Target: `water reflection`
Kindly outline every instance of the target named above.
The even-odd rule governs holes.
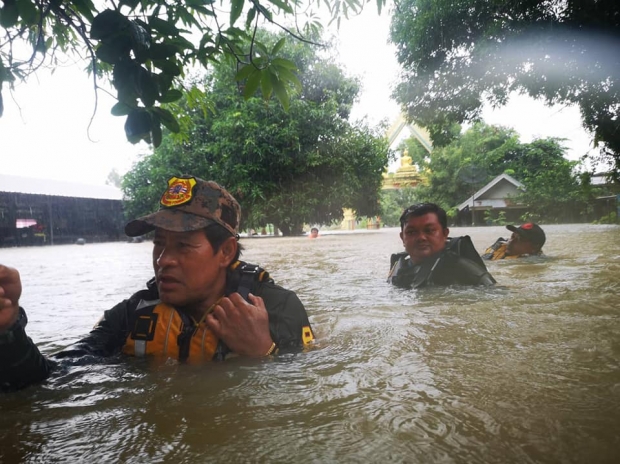
[[[313,462],[616,462],[620,457],[617,434],[620,429],[620,227],[573,225],[547,227],[546,259],[489,262],[490,270],[500,285],[496,288],[442,288],[410,292],[385,285],[390,253],[401,249],[396,228],[360,234],[324,235],[319,238],[245,239],[245,259],[265,266],[278,283],[297,291],[308,310],[319,342],[305,354],[283,356],[273,361],[233,359],[225,363],[191,366],[126,359],[71,369],[41,386],[0,397],[1,422],[0,462],[100,461],[125,462],[290,462],[297,459]],[[19,267],[25,284],[22,305],[29,311],[29,335],[49,354],[84,335],[109,306],[140,288],[150,275],[150,244],[113,244],[1,250],[3,262]],[[508,231],[495,227],[455,229],[451,235],[470,234],[479,251]]]

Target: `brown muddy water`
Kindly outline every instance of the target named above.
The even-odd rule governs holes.
[[[392,288],[385,283],[390,254],[401,249],[397,228],[350,234],[324,234],[314,241],[304,237],[243,239],[246,260],[266,267],[278,283],[296,291],[306,306],[319,342],[307,352],[268,360],[237,359],[198,366],[153,363],[132,359],[73,368],[40,385],[0,397],[0,462],[125,462],[130,463],[289,462],[518,463],[620,463],[620,226],[564,225],[547,227],[546,257],[488,263],[499,284],[496,288],[450,288],[409,291]],[[86,334],[105,309],[139,289],[150,276],[150,243],[137,244],[117,243],[0,250],[0,262],[19,268],[25,287],[21,302],[29,314],[28,332],[45,354],[54,353]],[[508,230],[501,227],[452,229],[451,236],[470,234],[479,252]]]

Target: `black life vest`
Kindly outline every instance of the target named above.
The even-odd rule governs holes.
[[[401,287],[414,288],[430,285],[450,285],[454,284],[469,285],[491,285],[496,283],[495,279],[491,276],[475,248],[469,236],[448,238],[445,248],[439,253],[429,257],[421,263],[414,265],[406,252],[392,254],[390,260],[391,269],[388,278],[388,283]]]

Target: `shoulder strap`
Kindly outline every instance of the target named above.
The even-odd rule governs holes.
[[[390,268],[391,270],[394,266],[400,259],[405,257],[409,255],[408,254],[407,252],[400,252],[398,253],[393,253],[390,258]]]
[[[471,260],[486,270],[484,262],[475,248],[471,239],[468,235],[452,238],[450,238],[446,246],[446,249],[460,256]]]
[[[237,288],[236,290],[244,299],[248,300],[248,295],[254,288],[257,282],[269,282],[273,283],[273,279],[271,279],[268,272],[259,266],[241,261],[236,261],[231,267],[231,271],[239,276]]]

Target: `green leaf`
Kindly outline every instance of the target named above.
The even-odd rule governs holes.
[[[272,60],[272,64],[281,68],[285,68],[294,71],[298,70],[297,69],[297,67],[294,62],[291,61],[286,59],[280,58],[275,58]]]
[[[121,34],[127,31],[130,24],[129,20],[119,12],[108,9],[102,12],[95,17],[92,22],[90,34],[91,38],[95,40],[104,40],[115,35]]]
[[[239,70],[235,76],[235,80],[238,81],[242,81],[246,79],[257,69],[254,65],[250,64],[244,66]]]
[[[261,91],[265,100],[269,100],[272,94],[273,86],[271,77],[271,73],[267,71],[263,71],[261,78]]]
[[[38,22],[38,10],[34,4],[31,0],[17,0],[16,4],[19,15],[23,21],[26,25],[31,26]]]
[[[124,127],[127,139],[130,143],[135,144],[150,137],[151,125],[151,116],[145,109],[139,109],[131,112],[127,117]]]
[[[151,132],[150,134],[151,138],[151,142],[155,148],[160,147],[162,140],[162,131],[160,122],[157,116],[153,115],[151,123]]]
[[[268,1],[281,9],[286,12],[292,14],[294,13],[294,11],[290,5],[286,1],[278,0],[266,0]]]
[[[273,20],[273,16],[271,12],[262,5],[258,3],[255,4],[255,5],[262,14],[270,21],[272,21]]]
[[[166,60],[153,60],[153,65],[157,68],[162,70],[166,74],[170,76],[174,77],[178,76],[182,74],[182,69],[174,61]]]
[[[256,15],[257,10],[256,9],[255,7],[252,7],[248,12],[246,19],[246,28],[249,28],[251,25]]]
[[[137,53],[144,52],[150,48],[151,41],[151,37],[147,30],[135,20],[130,23],[130,33],[132,49]]]
[[[382,11],[382,7],[384,6],[386,0],[376,0],[377,6],[377,10],[379,15],[380,15]]]
[[[174,57],[179,51],[177,47],[167,44],[163,44],[157,43],[151,45],[147,53],[150,58],[154,60],[163,60],[167,58]]]
[[[254,40],[253,43],[254,48],[258,50],[264,57],[267,57],[269,54],[269,52],[266,46],[261,42],[257,40]]]
[[[90,22],[92,23],[94,15],[97,11],[93,4],[90,0],[73,0],[73,4],[75,9]]]
[[[153,113],[157,115],[166,128],[168,128],[171,132],[176,133],[180,132],[180,127],[178,121],[171,112],[163,108],[159,107],[154,107],[150,109]]]
[[[261,81],[261,76],[262,72],[255,68],[254,72],[249,75],[246,82],[243,94],[245,99],[251,98],[256,92]]]
[[[111,114],[115,116],[120,116],[127,115],[132,111],[135,109],[126,104],[122,102],[118,102],[113,106],[111,110]]]
[[[5,2],[3,7],[0,11],[0,26],[7,29],[12,27],[16,25],[19,17],[18,11],[17,7],[15,3],[9,3]]]
[[[164,36],[172,36],[170,37],[178,36],[179,30],[175,27],[173,23],[164,20],[157,17],[157,16],[152,15],[148,17],[148,22],[151,28],[154,29]]]
[[[230,26],[233,26],[238,18],[239,18],[242,12],[244,3],[244,0],[231,0],[230,22]]]
[[[278,53],[278,52],[282,47],[285,44],[286,40],[285,38],[281,38],[275,45],[272,50],[271,54],[274,55]]]
[[[163,103],[170,103],[178,100],[182,98],[183,94],[182,92],[176,89],[169,89],[163,96],[159,98],[159,101]]]
[[[288,112],[290,102],[290,98],[288,93],[285,87],[280,79],[273,73],[269,73],[270,81],[272,85],[275,92],[277,98],[280,102],[284,110]]]
[[[153,77],[149,71],[144,68],[140,68],[139,76],[137,84],[138,95],[146,107],[152,107],[159,95],[156,83]]]
[[[292,84],[299,93],[302,89],[302,85],[298,77],[294,74],[287,68],[275,67],[275,69],[281,81],[286,84]]]
[[[113,40],[101,42],[96,51],[97,58],[106,63],[115,64],[125,57],[129,57],[129,52],[131,48],[129,37],[121,36]]]

